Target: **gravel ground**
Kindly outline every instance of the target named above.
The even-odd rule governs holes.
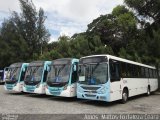
[[[32,94],[22,93],[18,93],[5,91],[3,85],[0,85],[0,113],[7,114],[101,114],[126,113],[124,114],[130,113],[147,114],[149,113],[160,114],[160,92],[156,92],[150,96],[148,98],[146,95],[142,95],[130,98],[128,102],[126,104],[122,104],[118,101],[113,102],[109,103],[100,101],[96,101],[84,100],[73,98],[68,98],[58,97],[43,95]]]

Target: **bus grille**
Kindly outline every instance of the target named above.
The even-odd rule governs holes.
[[[100,88],[101,87],[93,87],[81,86],[83,89],[88,90],[96,90]]]
[[[98,92],[94,90],[90,91],[92,90],[88,91],[84,91],[84,92],[89,93],[96,93]]]
[[[14,88],[12,87],[8,87],[7,85],[7,89],[9,90],[12,90]]]
[[[34,89],[26,89],[26,91],[30,92],[34,92]]]
[[[35,88],[36,87],[30,86],[26,86],[26,91],[30,92],[34,92]]]
[[[87,97],[96,97],[96,95],[86,94],[84,95]]]
[[[7,84],[6,87],[8,90],[12,90],[14,86],[15,85]]]
[[[59,91],[50,91],[51,94],[56,95],[60,95],[61,92]]]

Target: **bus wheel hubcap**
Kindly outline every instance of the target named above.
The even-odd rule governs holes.
[[[148,88],[148,95],[150,95],[150,90]]]
[[[125,102],[127,99],[127,93],[123,93],[123,98]]]

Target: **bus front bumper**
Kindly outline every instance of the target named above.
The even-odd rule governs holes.
[[[50,87],[46,88],[46,90],[45,90],[47,95],[59,96],[66,97],[74,97],[72,96],[71,95],[69,85],[66,90],[63,90],[63,86],[62,88],[51,88],[53,87],[48,88]]]
[[[82,93],[77,91],[77,98],[84,99],[92,100],[105,101],[109,102],[109,98],[105,95],[107,94],[99,94],[87,93],[89,92]]]
[[[45,94],[45,89],[41,86],[38,87],[38,88],[35,86],[25,85],[23,88],[23,92],[32,93],[41,94]]]

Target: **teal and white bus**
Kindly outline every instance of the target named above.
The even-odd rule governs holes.
[[[5,85],[4,83],[5,90],[14,91],[21,92],[23,91],[24,79],[25,73],[28,66],[28,63],[13,63],[15,64],[11,64],[8,68],[7,66],[4,71],[8,71],[4,74],[6,74],[5,77]]]
[[[34,61],[30,63],[29,64],[29,65],[26,72],[24,82],[23,91],[26,92],[30,93],[45,94],[46,81],[49,68],[49,66],[51,63],[51,61]]]
[[[89,56],[83,57],[80,59],[79,66],[79,80],[77,84],[77,97],[80,98],[84,99],[97,100],[111,102],[111,101],[120,100],[124,103],[128,100],[128,97],[146,93],[148,96],[152,92],[158,89],[158,82],[156,68],[151,66],[128,60],[113,56],[109,55],[92,55],[94,56]]]
[[[0,68],[0,83],[4,83],[4,70],[1,70]]]
[[[76,96],[76,92],[78,76],[78,64],[79,60],[78,59],[70,58],[61,58],[63,59],[58,59],[54,60],[50,66],[50,69],[47,80],[46,93],[48,95],[60,96],[67,97],[74,97]]]

